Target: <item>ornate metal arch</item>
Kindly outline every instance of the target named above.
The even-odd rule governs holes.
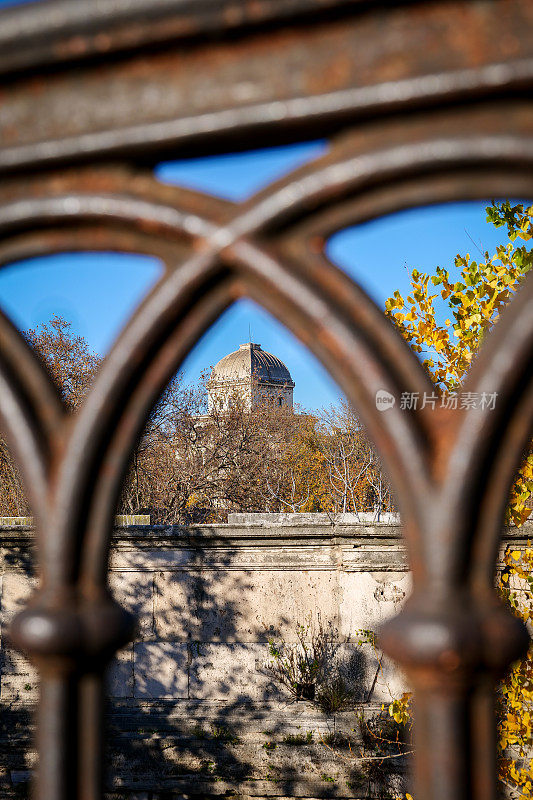
[[[491,583],[508,490],[530,433],[532,420],[533,279],[527,281],[486,343],[467,380],[468,390],[499,392],[497,410],[376,410],[376,390],[428,392],[433,387],[411,351],[363,290],[327,261],[324,240],[338,228],[418,204],[495,196],[533,197],[533,47],[528,39],[533,9],[527,0],[443,0],[389,3],[326,1],[186,3],[170,0],[149,4],[105,0],[90,15],[82,6],[55,0],[1,14],[0,38],[6,41],[0,68],[7,74],[0,165],[6,176],[0,191],[0,261],[7,264],[28,256],[83,249],[143,252],[159,256],[166,271],[117,339],[87,400],[74,419],[68,418],[50,377],[6,317],[0,315],[0,418],[20,465],[38,523],[40,589],[12,625],[12,640],[34,660],[42,675],[38,743],[40,766],[36,789],[38,800],[96,800],[100,795],[102,672],[112,653],[132,635],[132,619],[110,598],[106,575],[112,517],[130,453],[160,392],[198,339],[228,305],[243,295],[251,296],[290,328],[318,357],[356,407],[380,451],[398,494],[414,578],[414,592],[404,611],[381,632],[383,645],[406,669],[415,689],[417,742],[415,764],[415,800],[483,800],[496,797],[492,700],[495,679],[527,645],[527,633],[498,602]],[[239,206],[159,184],[146,167],[166,152],[216,152],[232,146],[320,135],[330,136],[330,152]],[[107,85],[122,93],[122,103],[94,99]],[[203,96],[195,85],[200,71],[214,91]],[[38,91],[28,70],[48,70]],[[71,101],[84,111],[77,120],[64,113]],[[432,53],[421,53],[417,42],[433,42]],[[391,58],[400,41],[405,63]],[[151,97],[162,97],[162,108],[154,109]]]

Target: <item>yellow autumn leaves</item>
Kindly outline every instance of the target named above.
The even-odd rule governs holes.
[[[483,253],[481,260],[473,260],[470,255],[456,256],[454,277],[448,269],[437,267],[433,273],[411,272],[411,291],[405,298],[398,290],[386,302],[386,313],[394,322],[412,349],[423,357],[423,363],[440,392],[455,392],[461,384],[487,332],[496,324],[503,309],[510,301],[533,263],[533,251],[525,245],[533,236],[533,207],[502,202],[487,207],[487,221],[498,227],[506,227],[509,242],[496,248],[495,254]],[[533,746],[533,647],[528,655],[514,664],[499,690],[499,776],[513,800],[531,800],[533,796],[531,753]],[[511,549],[506,553],[504,567],[500,577],[500,591],[515,612],[529,627],[533,626],[533,549],[529,543],[525,550]],[[520,527],[530,515],[529,501],[533,493],[533,453],[530,449],[516,478],[509,501],[508,520]],[[398,723],[410,720],[410,697],[406,695],[390,704],[389,712]],[[406,800],[413,800],[407,793]]]
[[[441,392],[453,392],[460,386],[487,332],[497,323],[500,313],[509,302],[533,264],[533,251],[524,244],[533,237],[533,207],[506,202],[492,204],[487,210],[487,220],[498,227],[506,226],[509,242],[496,248],[495,254],[484,253],[480,261],[473,260],[469,254],[455,257],[455,277],[447,268],[437,267],[432,274],[413,269],[411,273],[411,292],[405,297],[397,290],[385,303],[386,315],[392,319],[413,350],[423,356],[423,363],[437,387]],[[533,493],[533,453],[528,453],[514,485],[509,506],[509,520],[520,526],[531,514],[526,502]],[[445,322],[439,321],[446,315]]]
[[[529,800],[533,795],[531,761],[531,750],[533,746],[533,648],[531,645],[528,655],[513,665],[505,680],[501,685],[498,699],[499,709],[498,743],[501,755],[499,761],[499,777],[512,791],[512,796],[521,800]],[[510,549],[506,552],[500,579],[500,591],[514,611],[530,629],[533,622],[533,549],[529,541],[524,550]]]

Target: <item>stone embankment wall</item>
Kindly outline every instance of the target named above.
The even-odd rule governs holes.
[[[169,528],[136,526],[114,530],[110,582],[116,598],[139,617],[137,639],[122,651],[108,671],[110,735],[108,781],[109,797],[148,800],[235,795],[242,797],[382,797],[402,785],[403,759],[387,759],[387,770],[374,759],[371,731],[381,730],[380,707],[405,690],[401,674],[386,659],[379,670],[379,654],[368,641],[360,645],[359,629],[374,630],[388,617],[398,611],[411,586],[399,525],[334,523],[301,515],[246,519],[225,525]],[[3,637],[0,699],[3,707],[1,797],[23,796],[33,762],[29,733],[32,705],[37,697],[37,678],[27,661],[9,649]],[[269,641],[295,643],[298,625],[309,626],[308,636],[321,630],[334,641],[331,658],[332,699],[329,709],[316,701],[297,700],[271,676]],[[33,587],[33,532],[26,527],[1,529],[2,583],[1,618],[3,635],[12,615],[23,606]],[[533,526],[506,532],[502,546],[521,547],[532,536]],[[365,740],[368,761],[354,758]],[[344,708],[335,692],[349,695]]]

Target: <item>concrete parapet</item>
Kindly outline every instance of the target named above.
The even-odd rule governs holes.
[[[281,512],[277,513],[267,512],[238,512],[228,514],[228,524],[239,524],[273,526],[308,525],[360,525],[369,524],[400,525],[400,515],[395,512],[347,512],[343,513],[303,512],[294,513],[290,512]]]

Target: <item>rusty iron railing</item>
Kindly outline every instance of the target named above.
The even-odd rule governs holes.
[[[493,696],[496,678],[528,643],[524,628],[498,601],[493,588],[494,565],[507,496],[531,428],[533,393],[530,364],[533,341],[533,280],[529,278],[485,344],[465,383],[466,390],[498,392],[496,410],[462,409],[376,410],[375,391],[424,392],[433,388],[414,355],[365,292],[327,261],[322,248],[327,237],[341,227],[421,204],[491,197],[533,197],[533,3],[529,0],[437,0],[422,2],[343,0],[101,0],[97,3],[50,0],[0,12],[0,70],[3,74],[0,113],[0,260],[4,263],[60,251],[113,250],[149,253],[162,259],[167,270],[117,339],[82,409],[70,419],[48,374],[8,319],[0,316],[0,410],[3,427],[21,468],[38,526],[40,588],[12,625],[11,637],[40,669],[37,799],[42,800],[95,800],[101,796],[102,673],[113,652],[132,636],[133,621],[110,597],[106,576],[112,518],[130,453],[159,394],[201,335],[235,299],[248,295],[274,314],[319,358],[356,408],[382,455],[399,499],[415,588],[404,610],[381,631],[382,646],[406,669],[416,697],[415,800],[489,800],[496,796]],[[319,137],[329,137],[329,152],[239,206],[157,183],[150,171],[157,160]]]

